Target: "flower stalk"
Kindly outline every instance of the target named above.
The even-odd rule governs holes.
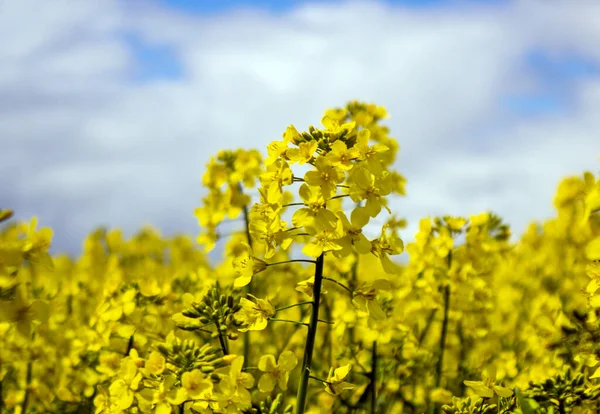
[[[443,299],[444,309],[440,342],[439,356],[436,367],[435,378],[435,387],[439,388],[441,384],[445,349],[446,340],[447,336],[450,304],[450,284],[448,283],[444,286]],[[452,262],[452,254],[451,250],[448,254],[448,270],[450,270]],[[441,412],[441,408],[439,404],[435,406],[434,413],[437,414]]]
[[[247,204],[244,204],[243,208],[242,208],[245,227],[245,232],[248,246],[252,249],[253,248],[252,239],[250,231],[250,227],[249,212]],[[247,366],[249,362],[250,348],[250,333],[248,330],[244,335],[243,342],[243,346],[244,366]],[[251,285],[250,283],[246,288],[246,294],[252,294]],[[238,181],[238,189],[241,195],[243,193],[243,189],[242,184]]]
[[[324,254],[322,254],[316,259],[316,264],[313,291],[313,306],[311,314],[303,360],[300,381],[297,394],[296,414],[303,414],[305,410],[308,388],[308,384],[310,377],[311,368],[313,353],[315,342],[319,319],[318,318],[321,295],[321,290],[323,278]]]

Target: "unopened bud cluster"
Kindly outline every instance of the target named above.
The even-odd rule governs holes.
[[[216,338],[220,335],[225,335],[231,340],[236,340],[239,336],[239,329],[245,326],[234,318],[234,314],[241,310],[240,300],[229,294],[221,294],[218,286],[212,288],[202,299],[200,302],[193,303],[191,307],[181,313],[188,318],[197,319],[203,325],[215,324],[217,329],[212,333],[212,337]],[[181,329],[193,331],[199,328],[197,325],[179,326]]]
[[[157,349],[165,358],[168,363],[177,367],[180,372],[186,372],[198,369],[203,373],[207,375],[212,373],[216,369],[221,367],[227,365],[220,353],[220,349],[214,348],[208,344],[199,347],[195,341],[191,340],[182,340],[175,337],[169,342],[157,345]]]
[[[283,394],[278,394],[274,400],[270,395],[263,401],[259,405],[260,409],[258,412],[262,413],[275,414],[285,414],[292,413],[293,409],[292,405],[283,406]]]
[[[587,387],[584,374],[580,373],[574,376],[569,369],[566,373],[557,375],[539,383],[531,382],[530,381],[526,396],[535,400],[543,406],[557,406],[563,410],[567,410],[573,407],[579,407],[588,403],[596,401],[600,398],[600,389],[596,387],[592,388]]]
[[[485,404],[482,400],[474,401],[469,397],[465,399],[460,399],[455,397],[450,405],[446,405],[442,406],[443,412],[449,414],[473,414],[477,413],[486,414],[499,413],[497,404]]]

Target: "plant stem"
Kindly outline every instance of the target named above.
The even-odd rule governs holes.
[[[290,323],[297,325],[309,326],[309,324],[303,322],[285,319],[275,318],[269,318],[269,321],[283,322]]]
[[[434,319],[436,312],[437,314],[437,309],[433,309],[428,316],[425,327],[424,327],[423,331],[419,334],[418,341],[419,346],[421,346],[431,326]]]
[[[376,414],[377,392],[377,388],[376,384],[377,378],[377,341],[373,341],[372,347],[371,368],[370,376],[371,384],[371,399],[370,403],[371,407],[371,414]]]
[[[244,203],[243,210],[243,215],[245,227],[245,231],[247,243],[252,250],[253,245],[250,230],[249,215],[248,206]],[[246,331],[244,335],[243,342],[243,365],[246,367],[249,361],[250,351],[250,332]],[[238,190],[241,196],[243,193],[243,188],[241,182],[238,182]],[[246,294],[252,294],[251,283],[246,288]]]
[[[439,357],[437,362],[435,380],[435,386],[436,388],[440,387],[441,383],[443,366],[445,347],[446,340],[448,328],[448,324],[450,303],[450,286],[448,282],[444,288],[444,296],[443,300],[444,304],[444,310],[440,342]],[[452,252],[449,252],[448,257],[448,269],[450,269],[452,260]],[[441,410],[441,406],[437,404],[434,411],[435,413],[439,413]]]
[[[294,260],[290,260],[272,263],[268,263],[267,266],[271,266],[284,264],[291,263],[300,262],[316,264],[317,262],[313,260],[299,259],[292,259]]]
[[[355,293],[350,289],[350,288],[338,281],[334,279],[327,277],[323,277],[323,280],[326,280],[334,283],[341,287],[347,291],[352,295]]]
[[[306,304],[310,304],[313,302],[311,301],[304,301],[306,302],[302,302],[290,305],[284,306],[280,308],[275,309],[276,313],[277,312],[291,308],[305,305]]]
[[[310,376],[313,353],[318,325],[318,317],[320,301],[323,276],[324,256],[322,253],[316,260],[316,264],[313,288],[313,306],[309,325],[303,360],[300,382],[298,387],[296,409],[296,414],[303,414],[305,410],[307,396],[309,375]]]
[[[320,382],[325,384],[329,384],[329,382],[320,378],[310,375],[309,374],[309,378],[312,379],[313,379]]]

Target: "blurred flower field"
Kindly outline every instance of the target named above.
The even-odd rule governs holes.
[[[405,178],[393,168],[400,145],[385,125],[385,107],[353,101],[344,107],[327,110],[319,125],[302,132],[292,125],[265,149],[222,150],[209,161],[202,179],[205,195],[196,211],[200,234],[165,237],[149,227],[126,239],[120,230],[100,228],[87,236],[81,258],[49,255],[53,230],[39,227],[36,217],[27,223],[15,222],[7,205],[0,213],[0,413],[470,413],[597,413],[600,402],[600,179],[591,172],[579,173],[560,182],[554,200],[555,218],[531,225],[520,238],[512,241],[509,225],[492,212],[477,212],[467,217],[448,216],[423,218],[412,243],[400,238],[406,223],[392,201],[405,195]]]

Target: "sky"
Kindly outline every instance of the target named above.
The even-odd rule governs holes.
[[[412,239],[420,217],[448,214],[469,215],[491,210],[502,216],[518,236],[530,221],[552,217],[555,188],[563,176],[600,171],[600,117],[596,114],[600,103],[600,2],[581,0],[576,2],[482,0],[257,1],[127,0],[80,1],[64,0],[2,0],[0,8],[0,76],[0,208],[12,208],[20,220],[38,216],[40,225],[54,228],[53,252],[80,253],[84,236],[97,226],[120,227],[130,234],[148,222],[166,235],[183,232],[195,236],[199,229],[193,211],[204,195],[200,180],[207,160],[220,149],[244,147],[263,150],[268,143],[280,138],[287,125],[294,124],[300,131],[320,121],[323,111],[355,99],[386,106],[391,117],[385,121],[401,145],[396,167],[407,179],[407,197],[393,201],[393,210],[410,222],[402,237]]]

